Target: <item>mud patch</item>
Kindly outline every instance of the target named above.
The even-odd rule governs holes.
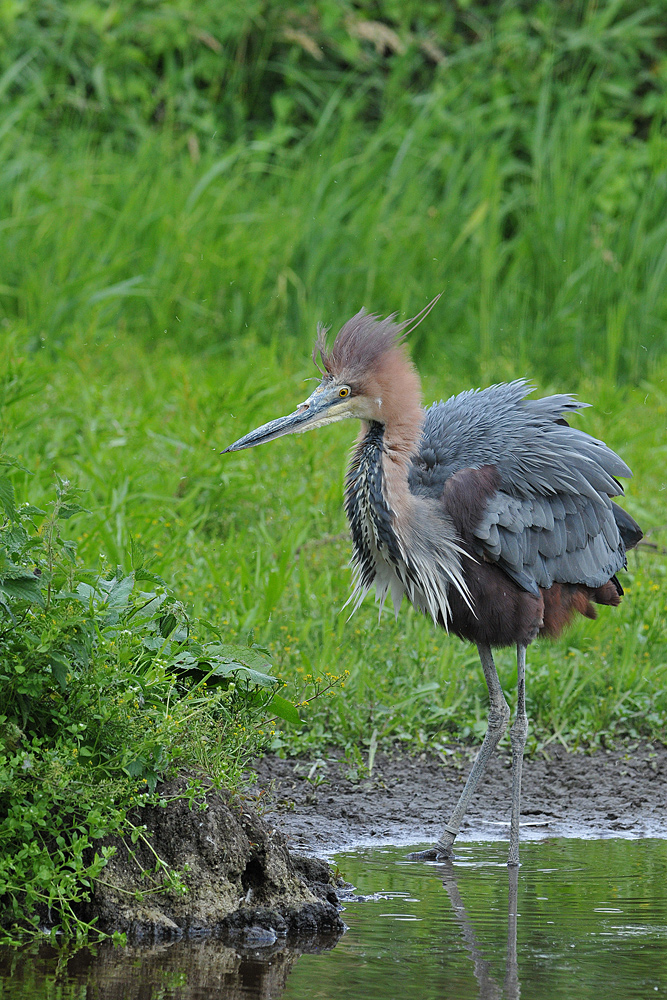
[[[257,763],[259,785],[268,804],[265,819],[283,831],[291,848],[325,855],[342,849],[375,844],[420,844],[435,841],[462,789],[477,749],[451,745],[439,756],[377,755],[371,775],[359,779],[338,753],[308,760],[267,757]],[[557,746],[525,760],[522,785],[522,839],[550,836],[583,837],[667,837],[667,748],[660,744],[636,743],[626,748],[589,754],[571,753]],[[511,780],[509,755],[500,754],[493,759],[461,829],[460,839],[503,839],[508,836]]]
[[[185,782],[181,780],[162,786],[161,795],[167,806],[144,807],[134,823],[145,824],[147,833],[132,843],[129,838],[106,840],[117,849],[95,885],[94,894],[83,915],[87,921],[96,916],[99,929],[106,932],[125,931],[133,942],[215,935],[252,949],[279,947],[298,938],[301,951],[305,940],[339,936],[345,928],[338,912],[337,897],[327,864],[291,854],[279,829],[242,802],[211,790],[200,804],[191,804],[183,797]],[[185,892],[167,884],[161,867],[156,865],[156,855],[170,870],[182,872]]]

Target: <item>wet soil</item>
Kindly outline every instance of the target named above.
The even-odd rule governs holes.
[[[434,842],[463,788],[476,749],[453,745],[437,756],[376,755],[371,774],[361,774],[336,753],[308,760],[267,757],[256,763],[265,819],[283,831],[291,849],[324,855],[346,848],[385,843],[397,845]],[[572,754],[557,746],[549,748],[524,762],[522,786],[522,839],[550,836],[583,837],[667,837],[667,749],[663,744],[641,742],[620,749]],[[461,828],[460,839],[500,839],[509,836],[510,756],[501,754],[492,760]]]
[[[95,884],[93,897],[81,915],[106,932],[124,931],[133,942],[147,943],[214,935],[232,943],[234,955],[245,949],[289,953],[291,942],[300,951],[330,946],[343,931],[335,882],[327,864],[319,859],[339,850],[366,845],[430,843],[436,839],[463,786],[476,750],[452,745],[437,756],[376,755],[372,769],[353,767],[337,752],[313,760],[267,757],[256,763],[258,783],[237,799],[211,789],[200,801],[188,801],[184,778],[160,788],[164,806],[145,807],[135,819],[147,832],[136,840],[108,840],[117,850]],[[667,837],[667,748],[660,744],[643,743],[617,750],[572,754],[556,746],[525,761],[522,794],[522,839],[551,836],[602,837]],[[510,757],[502,754],[493,760],[461,830],[461,838],[492,840],[508,836],[510,780]],[[171,870],[181,872],[187,893],[166,881],[156,856]]]
[[[134,943],[213,935],[233,941],[237,947],[259,948],[284,947],[291,940],[298,940],[302,951],[306,941],[340,935],[344,929],[328,864],[290,852],[279,829],[269,820],[261,818],[247,802],[210,789],[200,801],[188,801],[186,780],[180,779],[160,787],[162,805],[142,808],[133,821],[146,829],[136,840],[108,838],[101,844],[115,847],[115,853],[94,885],[94,893],[81,916],[88,920],[97,919],[97,927],[104,932],[124,931]],[[166,870],[181,873],[183,888],[164,879]]]

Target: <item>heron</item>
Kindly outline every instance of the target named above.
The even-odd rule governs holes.
[[[420,378],[407,350],[406,337],[429,313],[439,296],[412,319],[398,323],[395,313],[383,319],[362,309],[344,324],[329,347],[326,328],[319,324],[312,358],[321,375],[318,386],[293,412],[254,429],[224,450],[234,452],[346,419],[360,420],[361,430],[351,454],[344,490],[344,504],[351,531],[353,586],[349,601],[355,611],[373,586],[381,610],[390,595],[397,616],[403,596],[442,629],[476,645],[489,694],[488,727],[460,798],[433,846],[410,857],[436,860],[449,858],[464,815],[488,763],[509,725],[510,713],[494,662],[494,648],[517,647],[517,704],[510,735],[512,775],[508,866],[518,866],[522,764],[528,729],[525,689],[526,649],[536,638],[558,637],[577,615],[596,618],[596,605],[618,606],[624,592],[616,574],[627,566],[626,551],[639,543],[643,533],[633,518],[611,499],[624,493],[618,478],[632,476],[627,464],[603,442],[570,425],[566,417],[587,405],[568,393],[530,399],[535,389],[525,378],[462,392],[423,409]]]

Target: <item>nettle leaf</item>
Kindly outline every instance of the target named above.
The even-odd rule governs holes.
[[[166,589],[167,585],[164,579],[158,575],[144,568],[138,568],[134,570],[135,579],[137,582],[142,581],[146,581],[154,583]]]
[[[204,648],[207,656],[211,656],[222,661],[233,661],[254,669],[264,670],[272,668],[270,662],[266,656],[261,654],[258,648],[252,648],[223,643],[207,643]]]
[[[21,600],[44,607],[44,601],[38,579],[34,578],[5,579],[0,581],[0,592],[9,598],[15,600]]]
[[[95,605],[101,601],[101,595],[96,587],[84,582],[79,582],[76,591],[77,595],[82,602],[87,605],[91,602],[91,599]]]
[[[15,468],[30,475],[34,473],[20,463],[17,459],[5,454],[0,457],[0,467]]]
[[[156,631],[164,637],[169,638],[175,645],[188,643],[191,650],[192,648],[189,625],[188,621],[182,623],[173,611],[166,611],[164,614],[152,616],[152,629]],[[198,649],[202,648],[197,646]]]
[[[196,669],[200,669],[200,661],[198,657],[187,651],[180,651],[174,658],[170,666],[176,666],[185,671]]]
[[[0,550],[0,579],[25,579],[36,580],[35,574],[24,566],[18,565],[5,557],[4,553]]]
[[[31,540],[29,535],[24,526],[19,522],[14,522],[5,526],[0,532],[0,537],[2,544],[2,548],[6,551],[23,556],[30,548],[41,547],[43,543],[41,539]]]
[[[140,759],[133,760],[124,766],[124,769],[127,774],[132,777],[139,777],[144,773],[146,766],[145,762]]]
[[[9,531],[5,533],[5,538],[9,538],[12,543],[21,547],[14,550],[19,554],[23,556],[35,549],[41,550],[43,546],[43,539],[39,537],[31,537],[25,529],[22,524],[15,524]]]
[[[76,592],[81,602],[87,605],[92,601],[95,608],[105,605],[108,599],[108,594],[112,586],[114,581],[107,581],[97,578],[93,585],[81,580],[77,585]]]
[[[67,684],[67,674],[70,668],[70,665],[67,659],[59,653],[52,653],[49,658],[52,673],[63,692],[66,688]]]
[[[18,519],[18,513],[16,507],[14,488],[10,479],[6,476],[0,476],[0,505],[9,519],[14,521]]]
[[[20,515],[29,517],[42,516],[46,516],[46,511],[43,510],[29,503],[23,503],[20,508]]]
[[[165,647],[165,651],[169,649],[171,645],[170,643],[166,642],[164,638],[155,636],[155,637],[150,636],[142,638],[142,644],[144,648],[150,651],[156,651]]]
[[[210,674],[215,677],[232,677],[236,680],[245,680],[250,684],[262,687],[272,687],[279,683],[277,679],[267,674],[246,666],[238,661],[229,661],[225,660],[219,661],[209,658],[209,662],[211,667]]]
[[[135,578],[133,573],[121,579],[114,581],[106,599],[106,605],[110,608],[117,609],[128,606],[129,598],[135,584]]]
[[[13,622],[16,622],[16,619],[12,611],[11,607],[7,598],[2,591],[0,587],[0,607],[4,608],[5,611]]]
[[[185,672],[197,672],[211,679],[242,681],[249,686],[268,688],[273,687],[280,682],[265,672],[249,667],[238,659],[224,656],[211,656],[211,646],[219,644],[208,644],[199,648],[197,656],[188,651],[181,651],[173,659],[169,666]],[[236,647],[227,647],[231,649]]]
[[[92,602],[95,607],[105,607],[114,613],[127,608],[129,603],[128,599],[134,586],[134,577],[132,573],[128,576],[120,579],[105,580],[101,578],[96,578],[93,585],[81,580],[78,584],[76,592],[79,599],[85,604]],[[115,621],[119,615],[114,614]]]
[[[76,566],[77,543],[71,540],[63,539],[61,541],[62,547],[72,564]]]
[[[77,503],[66,503],[68,504],[63,504],[58,508],[57,515],[59,519],[68,519],[74,515],[80,513],[90,513],[90,511]]]
[[[142,622],[145,628],[149,622],[153,622],[156,617],[156,613],[167,598],[167,593],[157,594],[151,592],[139,592],[136,598],[144,603],[132,608],[126,615],[126,620],[135,626]],[[139,578],[135,573],[135,579]]]

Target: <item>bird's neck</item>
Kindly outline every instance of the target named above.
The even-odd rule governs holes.
[[[364,428],[365,432],[353,450],[345,484],[345,510],[349,523],[353,546],[354,590],[352,597],[355,611],[375,580],[378,562],[378,555],[381,550],[394,559],[398,557],[397,542],[392,522],[392,512],[385,496],[385,485],[383,479],[384,427],[380,422],[371,421]]]
[[[368,455],[372,453],[379,466],[384,498],[393,511],[398,512],[410,494],[408,482],[409,472],[413,457],[419,450],[424,414],[418,395],[414,399],[404,400],[401,407],[392,404],[391,400],[383,401],[382,411],[387,420],[382,423],[373,421],[363,424],[357,447],[358,450]]]
[[[393,547],[397,519],[413,499],[409,491],[408,474],[411,457],[417,447],[418,429],[392,426],[394,433],[388,432],[386,424],[372,420],[362,424],[362,432],[352,453],[345,487],[345,506],[356,549],[363,546],[366,533],[370,531],[376,543]]]
[[[421,389],[418,374],[405,358],[399,355],[393,362],[392,370],[383,373],[379,380],[379,413],[383,428],[383,448],[387,476],[392,474],[393,467],[401,471],[407,485],[407,473],[412,457],[418,451],[424,417],[424,412],[421,402]],[[361,440],[369,433],[369,425],[362,425]]]
[[[363,432],[353,451],[346,480],[345,496],[346,500],[345,506],[355,543],[358,539],[361,522],[373,524],[387,518],[389,510],[384,494],[385,488],[383,472],[384,442],[385,430],[384,425],[376,421],[371,421],[363,425]]]
[[[418,449],[424,417],[424,412],[421,403],[421,386],[418,373],[407,356],[403,345],[396,345],[379,358],[372,374],[361,382],[362,392],[367,398],[369,408],[367,417],[363,421],[356,449],[364,449],[366,440],[375,441],[379,432],[374,426],[377,422],[382,428],[382,447],[381,456],[388,476],[395,466],[407,483],[407,475],[411,459]]]

